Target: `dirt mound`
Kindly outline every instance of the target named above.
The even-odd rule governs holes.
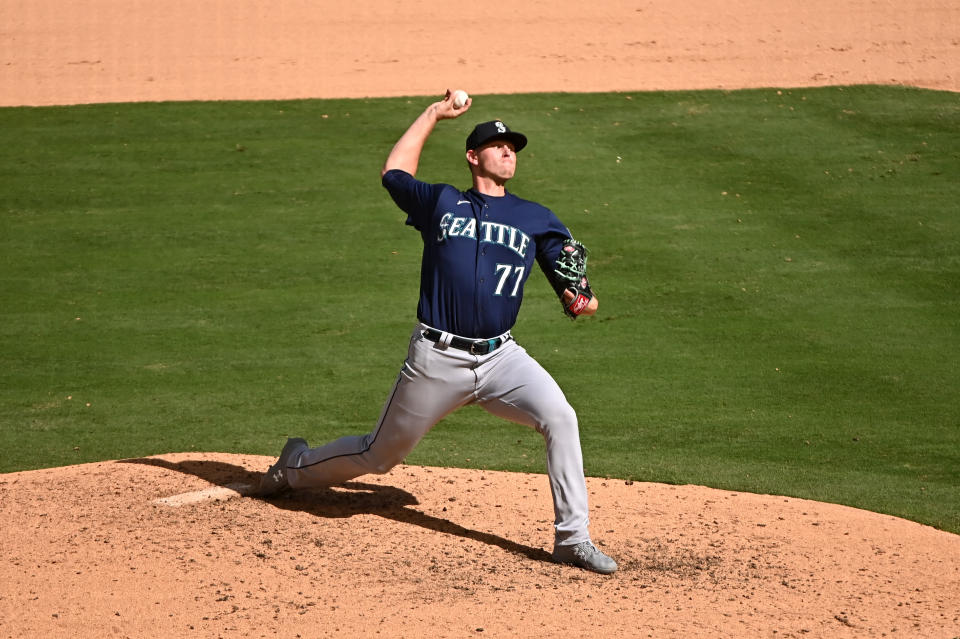
[[[914,523],[845,507],[788,498],[733,493],[699,487],[589,479],[594,537],[622,564],[619,573],[606,577],[551,563],[552,509],[545,476],[407,466],[336,489],[291,493],[270,502],[239,496],[273,460],[265,457],[190,453],[0,475],[0,514],[7,532],[0,564],[2,636],[39,636],[422,637],[493,636],[497,637],[752,636],[803,637],[957,636],[960,626],[960,537]]]

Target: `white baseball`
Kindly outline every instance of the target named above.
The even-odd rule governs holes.
[[[462,107],[467,101],[469,96],[465,91],[461,90],[456,90],[452,96],[452,103],[453,107],[458,109]]]

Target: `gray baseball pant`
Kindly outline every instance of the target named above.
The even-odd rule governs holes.
[[[546,443],[547,467],[555,514],[556,544],[575,544],[589,539],[588,505],[576,413],[553,378],[511,337],[500,347],[487,355],[478,355],[430,341],[423,336],[426,325],[418,324],[411,337],[407,357],[384,407],[377,426],[371,433],[361,436],[346,436],[318,448],[309,448],[291,457],[288,466],[288,481],[293,488],[334,486],[368,473],[386,473],[405,458],[436,423],[459,408],[474,402],[493,415],[534,428],[543,435]]]

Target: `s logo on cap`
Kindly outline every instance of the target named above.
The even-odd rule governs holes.
[[[519,132],[511,131],[507,125],[501,120],[495,120],[484,122],[476,125],[466,141],[466,151],[476,149],[493,140],[498,139],[504,139],[514,143],[516,153],[526,146],[527,142],[526,136]]]

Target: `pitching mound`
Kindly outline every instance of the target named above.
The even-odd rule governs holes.
[[[190,453],[0,475],[0,516],[7,532],[0,564],[2,635],[12,637],[44,636],[405,637],[557,637],[734,636],[955,637],[960,631],[960,537],[911,522],[845,507],[788,498],[739,494],[704,488],[589,479],[595,539],[622,564],[617,575],[603,576],[551,563],[552,511],[546,476],[408,466],[337,489],[291,493],[270,502],[239,496],[274,459],[265,457]]]

